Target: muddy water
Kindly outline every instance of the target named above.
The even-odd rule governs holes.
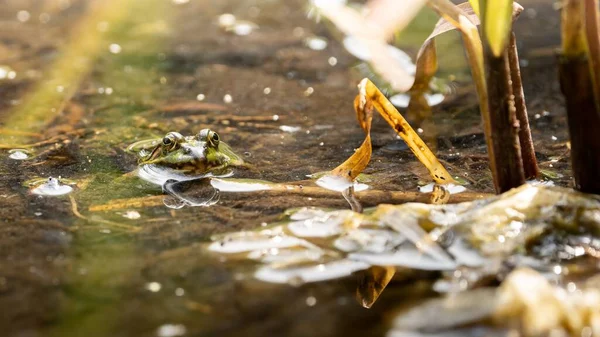
[[[229,264],[201,248],[212,234],[276,223],[286,208],[303,206],[348,207],[342,198],[260,194],[245,195],[225,194],[215,207],[172,210],[161,204],[161,190],[127,174],[136,168],[136,158],[123,150],[134,141],[177,131],[188,135],[210,126],[255,168],[240,175],[278,182],[305,180],[307,174],[331,169],[348,157],[364,138],[355,120],[352,103],[362,73],[357,60],[344,50],[330,26],[306,18],[306,3],[299,1],[109,1],[99,4],[82,0],[60,1],[4,1],[0,3],[0,65],[9,66],[17,76],[0,80],[1,159],[0,163],[0,324],[6,336],[247,336],[281,335],[290,336],[384,335],[390,315],[401,306],[430,294],[430,274],[397,279],[371,310],[361,308],[354,299],[356,277],[298,287],[263,284],[251,278],[252,265]],[[566,125],[554,67],[553,49],[558,43],[558,14],[545,1],[524,1],[525,11],[516,28],[523,59],[522,69],[541,168],[551,171],[557,184],[569,185]],[[434,112],[423,134],[452,171],[470,181],[470,190],[492,191],[475,97],[460,48],[443,48],[441,77],[454,76],[453,93]],[[428,182],[427,173],[382,121],[374,122],[374,157],[366,173],[372,174],[373,188],[414,191],[420,183]],[[68,197],[41,197],[30,194],[23,183],[31,178],[60,176],[78,181],[78,189]],[[260,27],[245,37],[220,29],[217,20],[225,12],[255,23]],[[29,145],[36,158],[21,161],[10,159],[8,150]],[[325,50],[310,50],[303,40],[312,35],[324,36],[329,42]],[[422,40],[428,34],[427,25],[420,23],[405,41]],[[143,200],[118,209],[103,207],[116,199]],[[460,39],[453,34],[440,42],[455,47]],[[432,24],[436,17],[425,14],[422,19]],[[411,43],[405,47],[414,53],[418,47]]]

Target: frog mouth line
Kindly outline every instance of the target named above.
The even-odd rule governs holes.
[[[215,174],[211,172],[200,174],[195,174],[186,170],[179,170],[158,165],[152,164],[143,164],[138,167],[137,174],[140,178],[151,183],[162,186],[169,180],[186,181],[204,178],[213,177],[225,178],[233,175],[233,171],[228,170],[222,174]]]

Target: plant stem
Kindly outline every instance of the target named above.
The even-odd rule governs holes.
[[[584,9],[584,2],[580,0],[564,0],[562,16],[562,54],[559,67],[561,88],[566,100],[571,147],[572,170],[575,182],[575,188],[583,192],[600,194],[600,180],[598,176],[600,169],[600,114],[597,107],[595,94],[594,79],[588,56],[588,50],[586,40],[586,34],[590,36],[590,25],[597,26],[597,21],[585,23],[584,18],[589,16]],[[591,46],[595,39],[592,38]]]
[[[485,43],[484,56],[486,67],[486,80],[488,91],[488,102],[490,113],[491,139],[493,151],[490,155],[495,157],[493,161],[496,165],[490,168],[495,171],[494,182],[497,193],[501,193],[525,183],[525,178],[521,156],[520,141],[518,136],[519,126],[519,121],[516,116],[516,112],[511,83],[511,74],[508,54],[506,50],[501,57],[494,57],[487,43]]]
[[[589,193],[600,194],[600,180],[598,176],[600,169],[600,125],[600,116],[597,111],[594,96],[592,80],[587,59],[583,57],[579,58],[561,57],[560,62],[560,79],[562,92],[565,96],[568,116],[569,131],[571,140],[571,151],[572,169],[575,182],[575,188],[583,192]]]
[[[592,81],[594,88],[595,96],[597,105],[596,109],[600,110],[600,52],[600,37],[599,33],[600,29],[599,16],[599,0],[584,0],[585,2],[584,6],[585,12],[585,31],[588,49],[589,61],[592,73]]]
[[[510,66],[512,86],[512,90],[514,97],[514,101],[516,112],[516,117],[519,122],[520,128],[518,133],[519,137],[525,179],[535,179],[539,174],[539,169],[537,163],[536,157],[530,129],[521,76],[515,34],[511,33],[508,51]]]

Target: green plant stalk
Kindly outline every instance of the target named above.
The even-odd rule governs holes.
[[[489,156],[490,166],[495,183],[496,180],[497,170],[492,139],[492,131],[490,115],[490,110],[488,104],[488,91],[485,77],[482,42],[476,25],[470,21],[462,10],[448,0],[429,0],[428,5],[441,16],[453,25],[460,31],[462,35],[468,61],[478,96],[483,124],[484,133],[486,138],[487,149]]]
[[[482,20],[482,27],[487,44],[495,57],[501,57],[509,42],[510,34],[512,27],[512,22],[513,0],[480,0],[479,8],[481,8],[479,16],[480,18],[485,17],[485,20]]]
[[[581,0],[564,0],[561,22],[562,36],[562,54],[559,59],[559,72],[561,87],[566,103],[571,144],[571,155],[573,175],[576,189],[588,193],[600,194],[600,180],[597,175],[600,170],[600,119],[594,85],[594,77],[588,56],[588,50],[586,40],[586,33],[589,34],[590,27],[586,25],[584,19],[587,15],[585,10],[585,3]]]
[[[519,61],[515,34],[511,33],[508,49],[508,53],[510,65],[512,88],[516,113],[516,118],[518,119],[520,128],[518,133],[521,149],[521,153],[523,164],[525,179],[535,179],[539,174],[539,170],[536,157],[530,129],[520,71]]]

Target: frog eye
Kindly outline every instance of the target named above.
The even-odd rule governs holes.
[[[218,147],[220,140],[220,139],[219,135],[215,132],[210,131],[212,132],[210,133],[209,134],[209,143],[214,147]]]
[[[162,143],[164,147],[167,151],[171,151],[177,148],[184,139],[184,137],[180,134],[176,132],[170,132],[162,139]]]
[[[199,132],[197,136],[196,135],[197,140],[201,141],[206,142],[207,146],[214,147],[214,148],[218,147],[220,140],[220,139],[219,135],[215,132],[209,129],[204,129]]]

